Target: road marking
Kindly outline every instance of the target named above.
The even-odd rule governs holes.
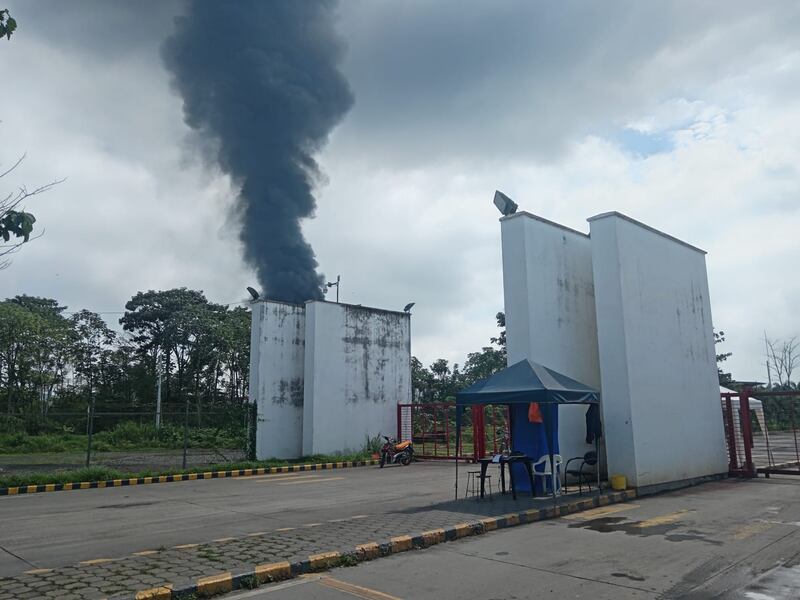
[[[309,480],[297,481],[295,480],[276,483],[278,485],[284,486],[289,485],[295,485],[300,484],[322,482],[326,482],[346,479],[343,477],[332,477],[328,478],[322,478]]]
[[[734,535],[734,539],[739,540],[743,540],[772,528],[773,524],[769,522],[763,521],[745,525],[737,530]]]
[[[370,516],[368,515],[356,515],[349,518],[353,520],[367,518]]]
[[[588,520],[623,511],[639,507],[639,505],[628,503],[623,504],[613,505],[589,510],[564,516],[563,519],[570,520]]]
[[[316,527],[322,525],[321,521],[317,523],[311,523],[303,525],[303,527],[309,528]]]
[[[282,528],[276,529],[277,532],[281,532],[290,531],[295,529],[295,527],[286,527]]]
[[[173,549],[188,549],[197,547],[201,544],[197,543],[192,543],[188,544],[185,544],[173,546]]]
[[[147,556],[159,553],[159,551],[157,550],[146,550],[144,551],[134,552],[133,555],[138,556]]]
[[[84,565],[93,565],[106,563],[114,561],[116,559],[106,558],[100,558],[96,559],[81,561],[77,564]]]
[[[24,574],[33,575],[35,575],[47,573],[51,572],[53,569],[43,568],[38,568],[40,569],[36,569],[25,571]]]
[[[288,473],[269,474],[237,478],[238,481],[247,482],[259,482],[284,479],[297,477],[302,475],[298,472],[286,472]]]
[[[322,577],[316,583],[351,595],[360,598],[367,600],[401,600],[400,598],[372,589],[366,587],[360,586],[329,577]]]
[[[247,534],[246,537],[256,537],[265,535],[270,532],[261,531],[263,532],[256,532]]]
[[[272,476],[268,479],[257,481],[257,483],[264,483],[275,482],[279,483],[283,481],[292,481],[310,479],[315,479],[320,477],[320,475],[309,475],[289,474],[287,475]]]
[[[683,510],[663,515],[644,520],[633,524],[634,527],[639,528],[644,528],[673,523],[681,519],[683,516],[692,511],[688,510]]]
[[[224,543],[232,541],[236,539],[237,538],[231,537],[226,537],[224,538],[214,539],[213,542],[218,543]]]

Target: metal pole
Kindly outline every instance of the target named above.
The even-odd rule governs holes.
[[[336,286],[337,291],[336,294],[336,301],[338,304],[339,300],[339,296],[340,280],[340,275],[337,275]]]
[[[85,466],[89,469],[91,458],[93,431],[94,407],[94,401],[91,378],[90,379],[90,398],[87,419],[87,445]]]
[[[189,409],[189,400],[187,395],[185,406],[184,431],[183,457],[182,462],[182,468],[185,469],[187,468],[187,461],[188,439],[188,431]]]
[[[155,421],[155,426],[157,430],[160,429],[161,415],[161,399],[162,379],[162,375],[160,367],[158,368],[157,391],[157,399]]]

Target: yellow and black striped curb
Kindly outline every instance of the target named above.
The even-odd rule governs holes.
[[[191,598],[206,597],[241,589],[251,589],[263,584],[293,578],[310,572],[326,570],[340,566],[351,566],[358,563],[415,549],[421,549],[471,536],[483,534],[492,531],[555,518],[611,504],[619,503],[634,499],[637,495],[635,489],[609,493],[601,496],[572,502],[554,507],[528,510],[495,517],[489,517],[410,535],[396,536],[380,542],[367,542],[349,550],[328,552],[312,555],[301,561],[283,561],[257,565],[236,573],[232,572],[217,573],[199,578],[189,583],[175,585],[170,583],[133,593],[126,593],[113,596],[112,600],[186,600]]]
[[[185,481],[239,477],[308,471],[348,468],[377,465],[379,460],[367,460],[363,461],[350,461],[268,467],[259,468],[166,475],[147,477],[113,479],[109,480],[43,484],[0,488],[0,496],[30,494],[46,492],[105,488]]]

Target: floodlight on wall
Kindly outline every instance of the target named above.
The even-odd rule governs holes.
[[[513,214],[517,211],[518,205],[510,198],[501,192],[500,191],[496,191],[494,196],[493,203],[504,216]]]
[[[253,288],[249,286],[246,288],[251,297],[253,301],[257,301],[258,300],[260,296],[258,292]]]
[[[404,307],[403,312],[408,313],[410,313],[411,309],[415,304],[416,303],[412,302],[410,303],[409,303]]]

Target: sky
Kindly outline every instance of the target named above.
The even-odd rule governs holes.
[[[302,226],[328,281],[341,274],[341,301],[397,310],[414,301],[412,352],[428,364],[439,357],[460,363],[497,333],[493,315],[503,308],[499,215],[491,202],[495,188],[504,191],[525,210],[588,233],[587,217],[614,209],[706,250],[714,325],[727,333],[728,368],[737,379],[765,379],[763,335],[783,339],[800,334],[800,280],[794,267],[800,256],[800,6],[795,2],[584,2],[346,0],[338,6],[336,27],[347,48],[341,65],[355,102],[316,157],[322,173],[315,186],[317,213]],[[23,293],[56,298],[72,310],[89,308],[115,324],[127,300],[139,290],[185,287],[203,290],[209,299],[223,303],[242,302],[256,274],[242,259],[235,185],[209,159],[209,151],[183,121],[181,99],[171,86],[159,52],[184,6],[178,2],[6,0],[20,27],[10,41],[0,40],[0,67],[4,80],[0,111],[0,167],[26,153],[22,166],[0,181],[4,190],[67,179],[27,205],[45,235],[24,247],[0,276],[0,297]]]

